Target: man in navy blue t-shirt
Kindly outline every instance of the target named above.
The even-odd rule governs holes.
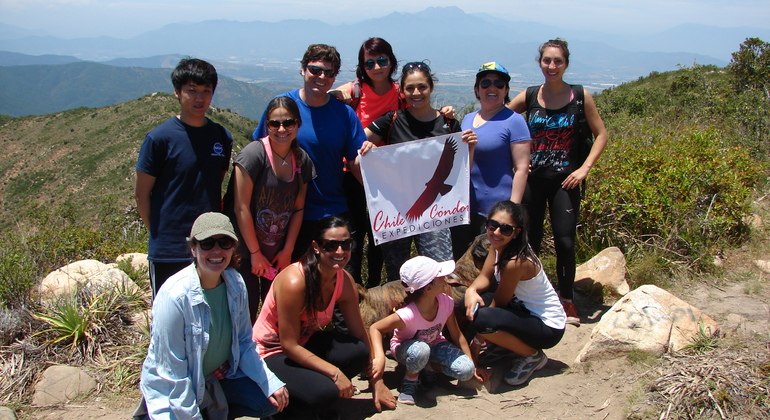
[[[180,61],[171,76],[175,94],[180,104],[180,113],[162,123],[147,134],[141,147],[136,167],[135,197],[139,214],[150,233],[148,259],[150,263],[150,276],[154,297],[166,279],[192,262],[192,255],[186,240],[195,219],[202,213],[221,210],[221,185],[229,165],[233,142],[231,134],[220,125],[208,119],[205,114],[211,103],[218,79],[215,68],[209,63],[198,59],[187,58]]]

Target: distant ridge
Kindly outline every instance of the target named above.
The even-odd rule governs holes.
[[[0,114],[15,116],[46,114],[81,107],[100,107],[132,100],[154,92],[173,93],[169,69],[154,69],[135,67],[118,67],[90,62],[76,62],[60,65],[29,65],[0,67],[0,75],[6,83],[4,88],[0,91]],[[237,81],[227,77],[220,77],[219,84],[213,101],[214,105],[229,109],[251,118],[258,119],[268,102],[276,93],[257,85]]]

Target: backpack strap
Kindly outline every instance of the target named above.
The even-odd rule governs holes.
[[[360,81],[357,79],[353,81],[353,86],[351,92],[351,101],[350,105],[355,111],[360,104],[361,98],[361,88]]]

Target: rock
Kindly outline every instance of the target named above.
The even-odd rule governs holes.
[[[758,229],[763,227],[763,221],[761,217],[756,213],[752,213],[754,214],[748,215],[743,217],[743,222],[751,228],[756,229]]]
[[[708,334],[714,333],[718,328],[717,322],[699,310],[664,290],[652,285],[645,285],[636,289],[619,300],[602,318],[592,332],[589,341],[580,352],[576,359],[576,363],[599,359],[616,358],[635,350],[647,352],[658,355],[671,351],[676,351],[687,345],[692,343],[692,338],[703,329]]]
[[[575,289],[592,295],[599,292],[602,287],[617,296],[624,296],[629,292],[630,288],[625,278],[626,272],[626,263],[624,255],[620,249],[616,247],[611,247],[602,251],[587,262],[577,267],[574,285]]]
[[[149,263],[147,259],[147,254],[141,253],[129,253],[120,255],[116,258],[116,262],[130,261],[130,263],[134,270],[141,272],[149,273]]]
[[[127,274],[120,270],[95,260],[82,260],[65,266],[53,271],[46,276],[38,287],[37,291],[41,297],[47,297],[56,296],[67,293],[72,293],[76,290],[78,286],[93,285],[97,285],[107,287],[123,287],[130,291],[134,291],[138,290],[138,286],[133,282]]]
[[[16,420],[17,418],[14,411],[8,407],[0,406],[0,420]]]
[[[32,406],[46,406],[66,403],[73,399],[87,395],[96,388],[96,381],[81,369],[74,367],[58,365],[47,368],[36,385],[32,401]]]
[[[755,260],[754,263],[759,269],[766,273],[770,273],[770,261],[764,260]]]

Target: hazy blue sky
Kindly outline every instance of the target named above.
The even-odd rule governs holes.
[[[387,0],[381,1],[359,0],[287,0],[265,1],[241,0],[0,0],[0,22],[30,29],[45,31],[56,36],[73,37],[106,35],[120,37],[128,37],[175,22],[196,22],[209,19],[222,19],[242,21],[278,21],[291,18],[316,19],[331,23],[356,22],[371,17],[378,17],[394,12],[416,12],[431,6],[457,6],[469,13],[483,12],[511,20],[527,20],[567,28],[589,28],[606,32],[653,33],[684,23],[693,23],[726,27],[747,27],[770,28],[770,0],[551,0],[547,1],[517,0],[492,0],[471,2],[467,0]]]

